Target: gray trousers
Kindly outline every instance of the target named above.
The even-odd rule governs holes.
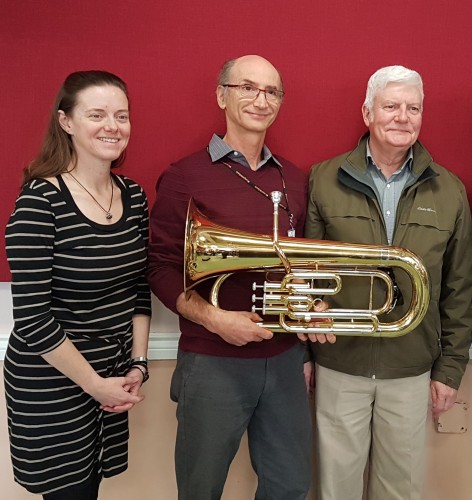
[[[171,398],[178,403],[177,410],[178,425],[175,455],[176,475],[180,500],[220,500],[230,465],[239,447],[243,434],[247,430],[251,462],[259,480],[255,500],[305,500],[311,481],[311,422],[303,371],[303,359],[304,347],[299,344],[276,357],[257,359],[226,358],[179,351],[176,369],[173,375],[171,386]]]

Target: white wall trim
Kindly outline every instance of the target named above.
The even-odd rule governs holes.
[[[179,334],[177,333],[156,333],[150,335],[148,353],[148,358],[152,360],[171,360],[176,359]],[[2,331],[0,333],[0,361],[4,359],[8,341],[8,337],[11,331],[6,332]]]
[[[178,333],[172,333],[164,334],[158,333],[160,334],[151,334],[149,342],[148,353],[149,359],[160,360],[176,359],[177,355],[177,351],[179,335]]]
[[[179,334],[178,320],[177,316],[163,306],[157,299],[153,298],[153,318],[151,324],[151,331],[149,343],[148,355],[149,359],[160,360],[176,359]],[[12,305],[10,283],[0,282],[0,360],[4,359],[9,336],[13,325]]]
[[[148,358],[152,360],[171,360],[176,359],[177,355],[178,342],[179,338],[179,333],[172,333],[151,333],[149,341]],[[7,332],[0,332],[0,360],[4,359],[6,349],[10,332],[10,330]],[[472,345],[469,351],[469,359],[472,360]]]
[[[3,360],[5,356],[5,352],[7,347],[8,337],[6,334],[5,336],[3,332],[0,332],[0,360]]]

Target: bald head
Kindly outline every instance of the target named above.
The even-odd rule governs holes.
[[[239,82],[232,81],[238,78],[240,74],[250,75],[252,73],[257,69],[258,71],[262,70],[268,73],[272,73],[277,75],[278,83],[277,87],[281,90],[283,90],[283,82],[279,71],[266,59],[257,55],[247,55],[234,59],[230,60],[224,63],[219,74],[218,81],[218,85],[222,85]]]

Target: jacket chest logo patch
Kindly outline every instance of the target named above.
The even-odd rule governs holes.
[[[436,210],[433,209],[429,207],[424,207],[418,206],[420,207],[417,207],[418,212],[419,211],[432,212],[436,213]]]

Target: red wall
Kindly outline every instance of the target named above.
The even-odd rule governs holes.
[[[270,59],[283,73],[287,94],[282,110],[267,139],[271,149],[290,158],[307,170],[311,164],[352,148],[364,130],[360,110],[368,77],[381,66],[399,63],[418,70],[424,78],[426,99],[421,138],[436,160],[458,174],[472,195],[472,172],[469,165],[472,154],[471,123],[472,94],[471,29],[472,8],[469,0],[398,0],[392,3],[373,0],[294,0],[290,1],[202,0],[79,0],[3,0],[0,16],[1,161],[0,226],[4,227],[18,191],[21,169],[35,155],[46,126],[49,110],[61,82],[68,73],[81,69],[105,69],[117,73],[128,82],[132,101],[132,136],[124,172],[144,186],[152,203],[155,180],[168,163],[206,145],[212,133],[224,130],[224,120],[214,98],[216,76],[222,61],[247,53],[257,53]],[[9,281],[3,245],[0,254],[0,280]]]

